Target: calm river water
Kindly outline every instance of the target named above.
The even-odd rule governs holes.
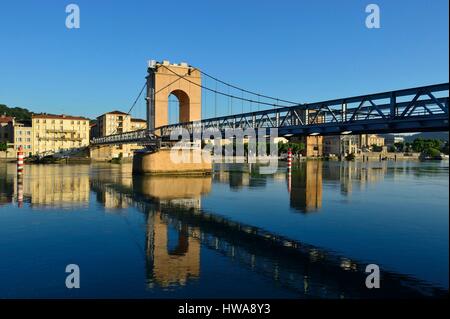
[[[88,165],[26,165],[24,179],[17,180],[15,164],[0,163],[0,298],[71,297],[132,298],[241,298],[327,298],[436,297],[448,294],[449,162],[372,162],[366,163],[309,161],[295,164],[290,179],[282,162],[276,174],[260,176],[258,166],[245,164],[216,164],[213,176],[192,177],[132,176],[131,165],[96,164]],[[380,266],[381,278],[379,289],[367,289],[365,268],[369,263]],[[77,264],[80,269],[80,289],[66,289],[67,264]]]

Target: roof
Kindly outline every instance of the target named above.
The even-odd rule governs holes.
[[[135,118],[131,118],[131,121],[134,122],[145,122],[146,124],[147,121],[143,119]]]
[[[31,120],[20,120],[15,122],[15,126],[26,127],[27,127],[31,128],[32,124]]]
[[[7,123],[12,122],[14,118],[10,116],[1,115],[0,118],[0,123]]]
[[[119,114],[124,115],[128,115],[130,114],[121,111],[115,110],[110,112],[104,113],[107,114]]]
[[[41,113],[37,113],[39,114],[32,114],[32,118],[54,119],[61,119],[80,120],[89,120],[89,119],[84,117],[78,116],[74,116],[62,114],[61,115],[53,114]]]

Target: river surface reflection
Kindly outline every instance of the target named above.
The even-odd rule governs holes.
[[[329,298],[438,297],[448,294],[448,244],[449,208],[448,199],[449,181],[448,162],[371,162],[367,163],[306,161],[295,165],[290,177],[282,163],[276,174],[260,175],[255,164],[216,164],[212,176],[180,177],[156,176],[132,176],[131,165],[94,164],[90,165],[26,165],[24,178],[17,179],[15,164],[0,163],[0,298],[16,297],[195,298],[225,297],[284,298]],[[381,289],[367,289],[365,285],[365,267],[371,263],[379,264],[381,272]],[[81,272],[81,288],[68,290],[65,286],[65,266],[72,263],[79,265]]]

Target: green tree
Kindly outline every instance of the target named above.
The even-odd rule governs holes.
[[[412,146],[413,145],[409,142],[405,142],[405,144],[404,148],[406,152],[409,152],[411,150]]]
[[[375,144],[373,144],[371,145],[372,151],[377,152],[381,152],[382,150],[382,146],[379,146]]]
[[[394,145],[396,149],[396,150],[401,152],[404,151],[405,145],[403,142],[396,142],[398,143],[394,143]]]
[[[440,156],[440,152],[441,153],[439,149],[433,148],[431,147],[426,149],[421,153],[427,156],[433,157],[437,157]]]
[[[25,108],[15,107],[11,108],[4,104],[0,104],[0,113],[1,115],[5,114],[7,116],[11,116],[16,118],[16,120],[30,120],[32,114],[29,110]]]
[[[427,149],[432,148],[437,149],[439,150],[442,146],[443,142],[441,140],[435,139],[428,139],[418,138],[413,141],[412,146],[413,150],[416,152],[422,152]]]
[[[7,143],[5,142],[1,142],[0,145],[0,151],[5,152],[3,151],[7,151]]]
[[[305,144],[301,142],[299,142],[295,143],[291,142],[286,143],[280,142],[278,144],[278,149],[279,155],[283,153],[287,153],[289,148],[291,148],[293,156],[294,155],[298,155],[302,153],[302,150],[303,152],[305,148]]]

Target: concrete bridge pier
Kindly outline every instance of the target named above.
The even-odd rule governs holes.
[[[170,149],[161,149],[157,150],[143,150],[135,152],[133,158],[133,164],[132,168],[133,174],[153,174],[158,175],[162,174],[169,175],[202,175],[211,174],[212,170],[212,162],[210,156],[201,156],[204,155],[201,149],[183,149],[174,151]]]

